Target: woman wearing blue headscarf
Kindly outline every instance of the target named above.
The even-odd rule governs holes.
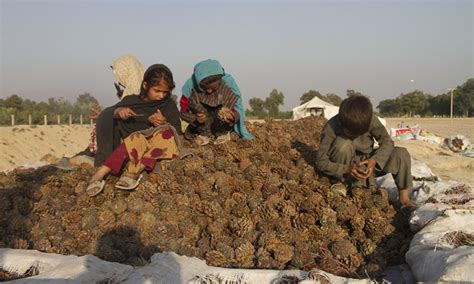
[[[195,65],[193,75],[186,82],[182,88],[182,97],[180,101],[181,114],[181,118],[189,124],[185,134],[187,139],[196,138],[196,142],[200,145],[207,145],[213,137],[217,137],[214,144],[224,143],[230,140],[230,131],[235,131],[241,138],[249,140],[253,138],[245,126],[245,114],[240,91],[234,79],[230,74],[226,74],[220,63],[217,60],[210,59],[199,62]]]

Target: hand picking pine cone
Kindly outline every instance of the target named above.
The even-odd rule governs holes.
[[[152,115],[148,117],[148,119],[150,122],[161,117],[162,116],[161,113],[157,112]]]
[[[222,121],[229,124],[234,122],[234,118],[233,111],[230,109],[226,107],[222,107],[218,112],[218,118]]]
[[[158,109],[154,114],[148,117],[148,121],[154,125],[155,126],[161,125],[165,123],[166,121],[166,119]]]

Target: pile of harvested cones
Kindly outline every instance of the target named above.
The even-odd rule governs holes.
[[[295,121],[268,121],[247,126],[256,139],[249,141],[242,141],[234,138],[227,144],[195,148],[196,158],[161,162],[161,173],[149,173],[134,192],[117,191],[113,186],[118,177],[109,177],[104,191],[93,199],[83,192],[94,169],[84,166],[68,173],[48,166],[35,170],[17,170],[0,176],[0,247],[37,249],[46,252],[77,255],[94,254],[106,260],[137,265],[143,264],[156,252],[169,251],[206,260],[210,266],[283,269],[294,268],[308,271],[317,268],[342,276],[379,278],[384,268],[389,265],[402,263],[411,238],[406,219],[389,204],[387,195],[383,190],[363,188],[349,189],[346,195],[331,191],[327,179],[320,178],[314,168],[314,157],[319,145],[320,134],[325,122],[324,118],[311,117]]]

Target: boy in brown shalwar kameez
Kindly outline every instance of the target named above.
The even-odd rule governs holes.
[[[316,166],[320,172],[353,186],[376,186],[374,177],[391,173],[399,190],[399,199],[402,206],[411,207],[417,207],[409,198],[408,190],[412,188],[411,159],[407,149],[400,147],[395,147],[385,128],[373,113],[372,104],[366,96],[355,95],[345,99],[341,104],[338,114],[329,120],[325,126],[321,135],[320,147],[316,157]],[[374,147],[374,138],[380,146],[376,149]]]

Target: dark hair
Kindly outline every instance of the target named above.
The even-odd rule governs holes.
[[[201,87],[211,84],[221,79],[223,76],[222,74],[218,74],[216,75],[212,75],[203,79],[203,80],[199,83]]]
[[[345,135],[352,139],[357,137],[365,133],[369,130],[371,120],[373,113],[372,105],[370,101],[367,97],[360,95],[354,95],[347,98],[341,103],[339,110],[339,120],[342,126]]]
[[[170,89],[170,93],[175,88],[175,84],[173,78],[171,70],[166,66],[162,64],[154,64],[147,69],[144,74],[143,82],[142,82],[140,95],[143,97],[147,95],[147,90],[145,90],[142,83],[146,81],[148,89],[154,86],[158,85],[162,82],[164,82],[168,85]]]

